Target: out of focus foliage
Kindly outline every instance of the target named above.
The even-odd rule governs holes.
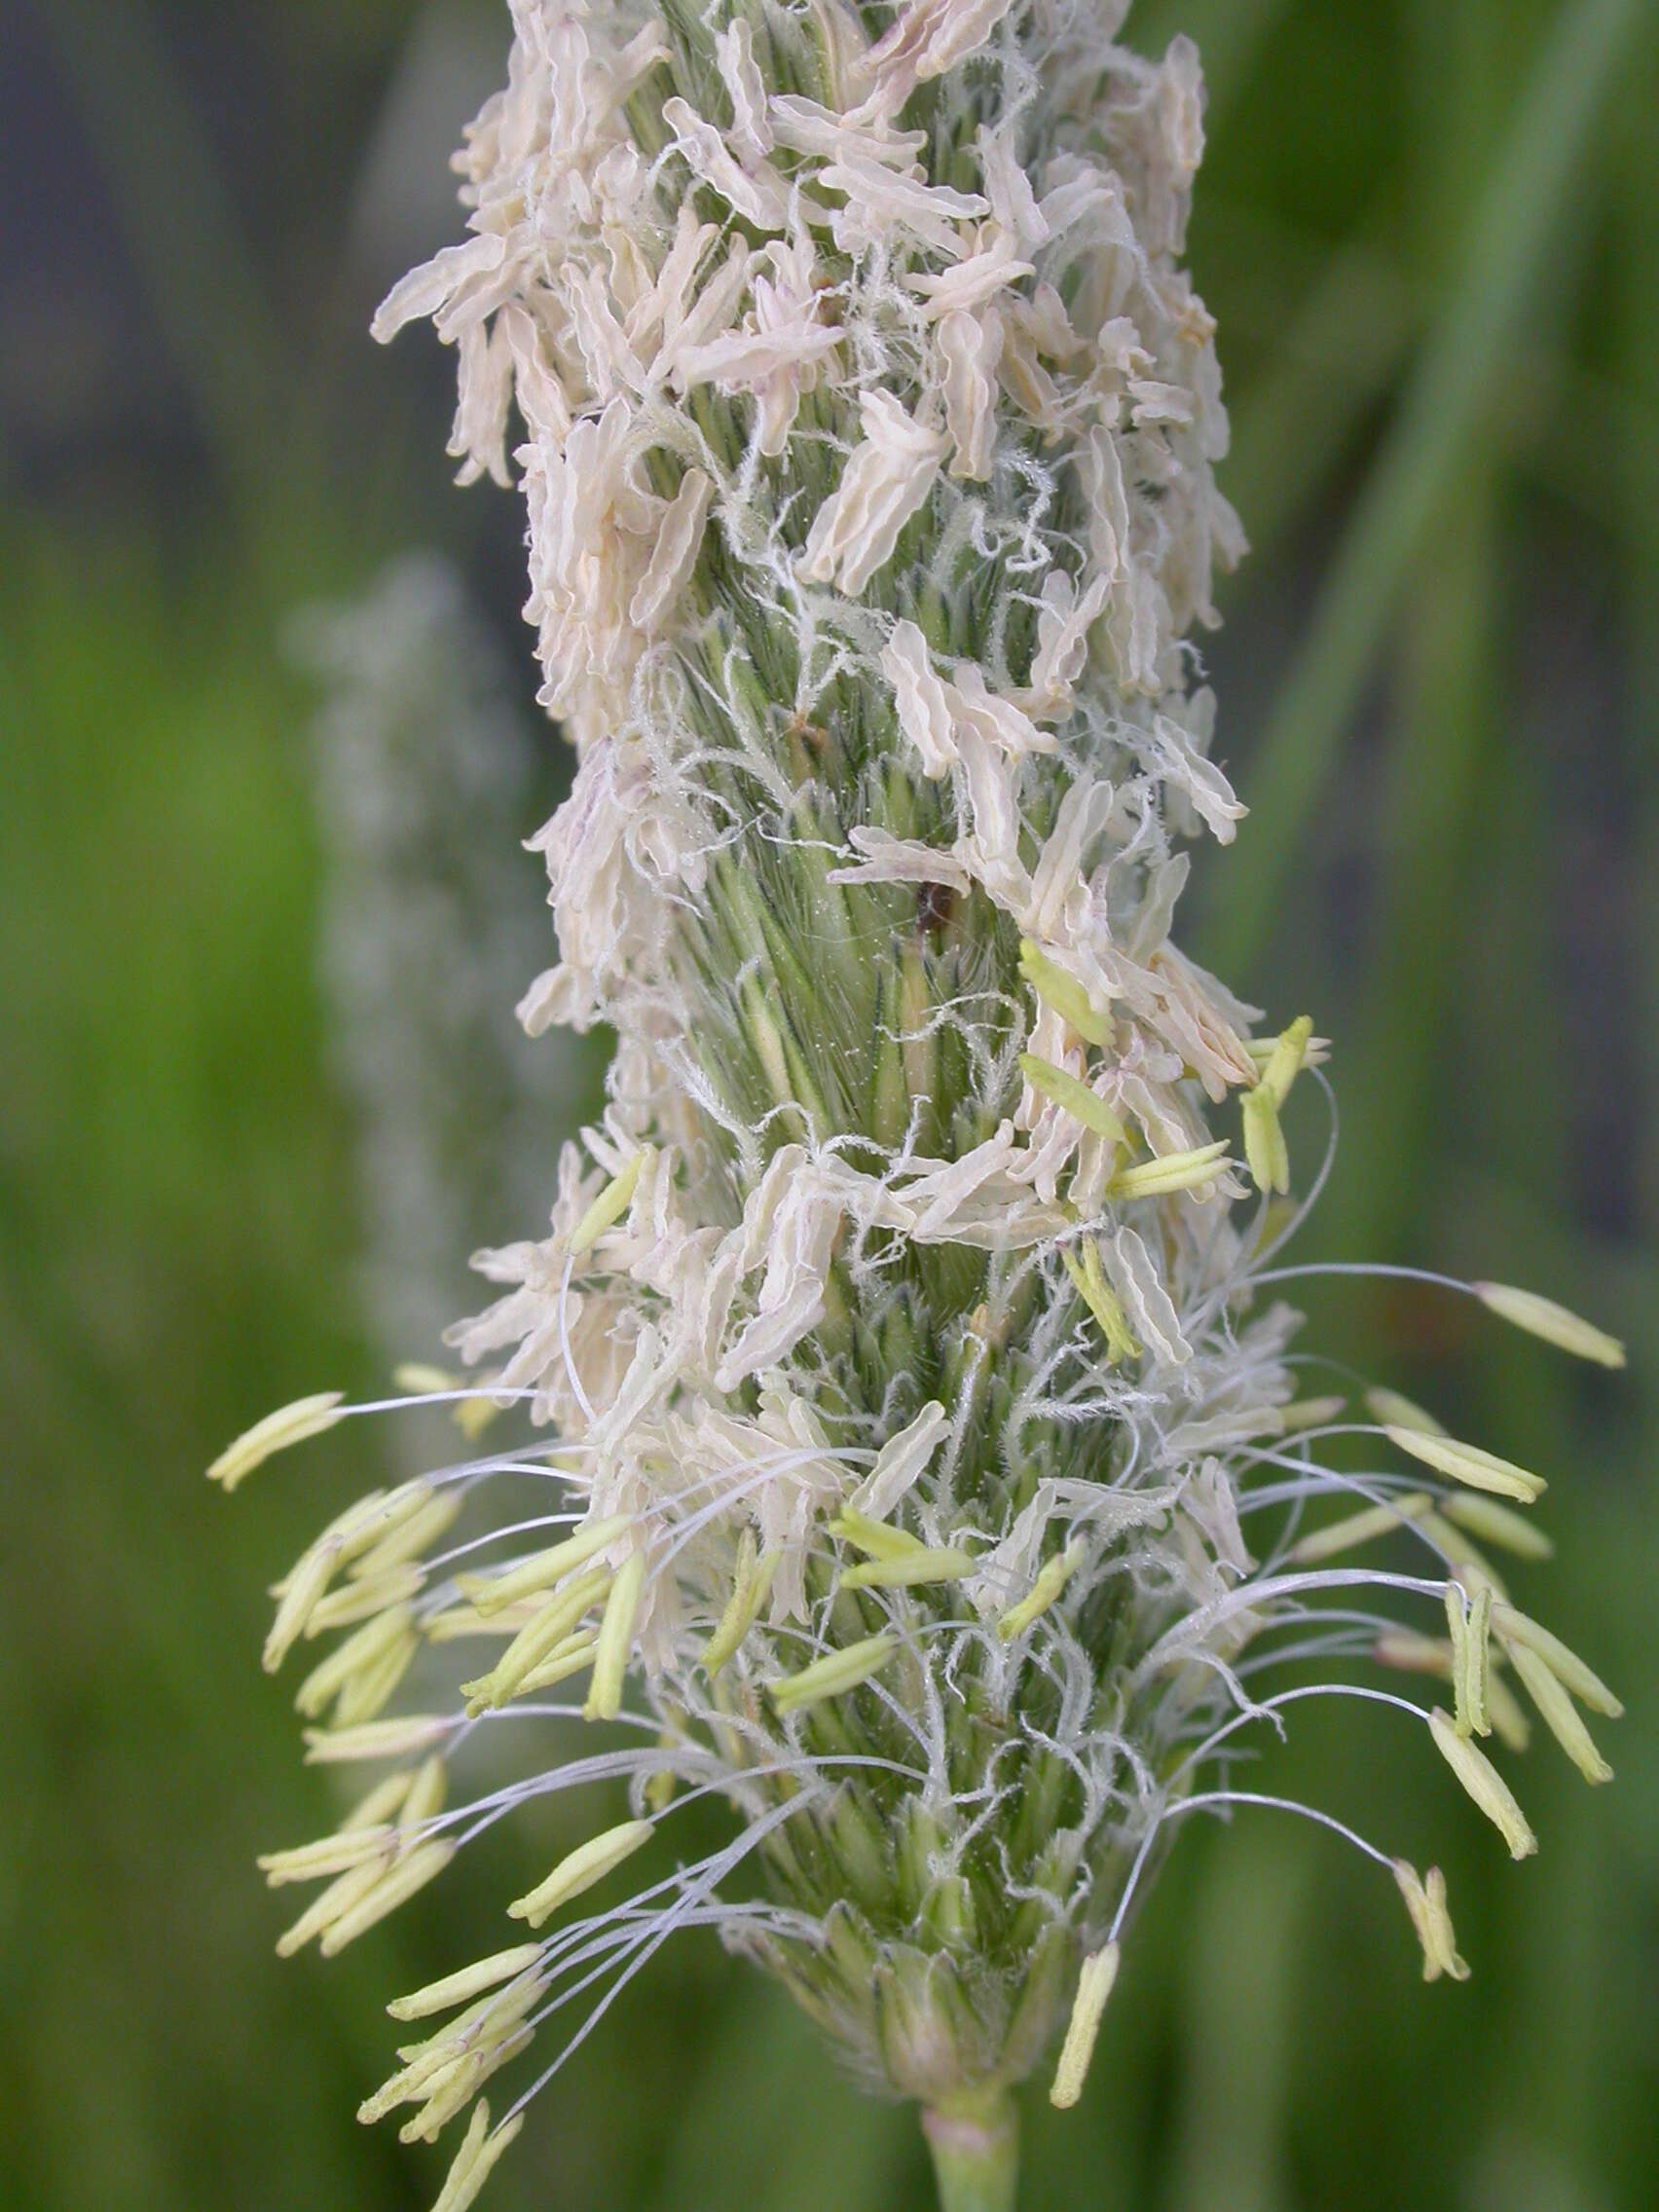
[[[1613,1788],[1590,1796],[1542,1741],[1519,1777],[1543,1856],[1515,1869],[1423,1749],[1309,1717],[1272,1773],[1316,1759],[1367,1832],[1448,1869],[1472,1983],[1424,1991],[1397,1899],[1315,1835],[1256,1825],[1218,1854],[1190,1832],[1132,1947],[1083,2108],[1031,2114],[1027,2204],[1144,2212],[1611,2212],[1659,2200],[1659,186],[1651,162],[1659,51],[1651,0],[1143,0],[1137,37],[1197,36],[1214,87],[1192,262],[1221,333],[1237,435],[1226,482],[1258,546],[1212,649],[1227,756],[1257,814],[1198,890],[1209,946],[1276,1016],[1309,1009],[1335,1043],[1343,1145],[1306,1254],[1362,1254],[1533,1282],[1629,1336],[1632,1373],[1604,1380],[1414,1289],[1337,1282],[1313,1298],[1309,1346],[1380,1364],[1460,1424],[1552,1473],[1550,1616],[1628,1696]],[[379,1387],[387,1357],[360,1293],[388,1185],[370,1088],[347,1084],[319,940],[335,864],[317,820],[313,685],[286,654],[296,608],[367,590],[384,561],[416,545],[446,549],[530,690],[509,503],[446,486],[444,365],[417,345],[378,357],[361,333],[381,283],[452,230],[443,159],[505,46],[495,0],[5,0],[0,114],[15,209],[0,249],[0,916],[6,1017],[0,1063],[0,1692],[6,1756],[0,1832],[0,2195],[19,2210],[417,2206],[436,2177],[350,2115],[390,2052],[380,1999],[498,1940],[470,1900],[508,1893],[505,1874],[442,1887],[335,1963],[272,1958],[282,1907],[256,1885],[253,1851],[316,1830],[325,1788],[295,1766],[290,1714],[256,1666],[265,1584],[392,1441],[356,1426],[225,1507],[198,1470],[258,1410],[314,1386]],[[926,2201],[910,2117],[855,2100],[779,1999],[692,1939],[582,2049],[492,2186],[497,2205],[816,2212]],[[541,887],[493,810],[503,916],[535,915]],[[480,1108],[464,1173],[525,1128],[522,1101]]]

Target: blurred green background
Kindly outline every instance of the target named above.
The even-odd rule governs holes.
[[[419,912],[437,946],[458,929],[506,1003],[537,959],[539,820],[563,772],[516,617],[519,525],[507,498],[451,490],[443,458],[450,364],[424,337],[385,356],[363,330],[380,290],[455,231],[444,163],[461,122],[498,79],[506,13],[495,0],[0,0],[0,139],[12,214],[0,239],[0,2200],[17,2209],[421,2206],[442,2166],[351,2118],[389,2062],[380,2005],[494,1940],[493,1899],[511,1894],[498,1860],[329,1961],[277,1963],[287,1915],[256,1883],[255,1849],[318,1831],[328,1793],[302,1768],[284,1696],[259,1674],[265,1582],[407,1441],[359,1423],[234,1506],[199,1470],[257,1412],[312,1387],[374,1392],[387,1372],[388,1316],[461,1308],[465,1242],[532,1226],[512,1194],[539,1187],[594,1071],[521,1048],[461,969],[429,989],[415,922],[389,967],[357,956],[369,923]],[[1225,481],[1256,542],[1210,665],[1224,700],[1222,751],[1255,812],[1224,864],[1201,861],[1188,926],[1201,951],[1279,1017],[1313,1010],[1335,1041],[1345,1135],[1308,1255],[1338,1251],[1520,1279],[1579,1305],[1631,1340],[1626,1377],[1590,1374],[1401,1285],[1327,1285],[1310,1304],[1315,1337],[1553,1477],[1561,1558],[1523,1574],[1552,1621],[1623,1688],[1616,1784],[1584,1789],[1546,1739],[1516,1778],[1544,1844],[1517,1870],[1428,1753],[1378,1725],[1307,1719],[1272,1769],[1449,1880],[1474,1981],[1426,1992],[1391,1889],[1310,1830],[1189,1831],[1126,1961],[1083,2107],[1030,2106],[1027,2205],[1110,2212],[1611,2212],[1659,2202],[1659,34],[1644,0],[1144,0],[1131,35],[1197,36],[1212,85],[1208,160],[1191,241],[1199,289],[1216,313],[1236,430]],[[862,2104],[781,2001],[695,1938],[664,1953],[538,2105],[488,2200],[502,2209],[923,2207],[927,2180],[908,2114]],[[388,560],[429,548],[502,673],[449,734],[431,695],[296,640],[296,610],[376,589]],[[352,728],[428,812],[364,851],[329,765]],[[512,773],[497,789],[457,763],[473,719],[495,716]],[[386,1050],[340,1035],[373,1002]],[[447,1277],[442,1235],[458,1192],[465,1226]]]

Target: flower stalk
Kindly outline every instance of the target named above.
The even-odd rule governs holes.
[[[981,2092],[945,2107],[930,2107],[923,2112],[922,2126],[930,2150],[941,2212],[1013,2212],[1016,2201],[1018,2162],[1018,2112],[1013,2096],[1006,2089]]]

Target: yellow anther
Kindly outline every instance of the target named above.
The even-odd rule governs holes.
[[[1109,1364],[1138,1355],[1140,1348],[1130,1330],[1126,1313],[1120,1300],[1105,1281],[1092,1238],[1083,1239],[1080,1258],[1070,1247],[1061,1246],[1060,1257],[1073,1285],[1090,1311],[1106,1340],[1106,1353]]]
[[[1076,1034],[1098,1049],[1111,1046],[1115,1029],[1110,1015],[1096,1011],[1080,981],[1044,954],[1030,939],[1022,939],[1019,948],[1020,972],[1038,998],[1062,1016]]]
[[[1241,1109],[1245,1160],[1257,1188],[1265,1194],[1287,1194],[1291,1185],[1288,1151],[1279,1119],[1278,1101],[1264,1082],[1243,1093]]]
[[[566,1574],[584,1564],[633,1526],[633,1516],[617,1514],[587,1524],[569,1537],[496,1576],[461,1574],[456,1580],[462,1594],[472,1600],[480,1615],[490,1616],[518,1600],[558,1584]]]
[[[517,2114],[493,2132],[489,2132],[489,2106],[482,2098],[476,2106],[466,2134],[431,2212],[468,2212],[495,2163],[521,2131],[524,2114]]]
[[[233,1492],[247,1475],[274,1455],[331,1428],[343,1417],[344,1392],[332,1391],[304,1397],[267,1415],[226,1448],[207,1469],[208,1478],[220,1484],[226,1493]]]
[[[777,1553],[759,1554],[753,1530],[747,1527],[740,1535],[733,1589],[721,1615],[701,1655],[701,1664],[711,1680],[738,1650],[769,1594],[778,1562]]]
[[[1309,1044],[1312,1033],[1312,1018],[1304,1014],[1291,1023],[1276,1039],[1262,1070],[1257,1088],[1269,1095],[1276,1108],[1283,1105],[1296,1077],[1306,1062]]]
[[[1127,1134],[1120,1118],[1098,1097],[1088,1085],[1040,1056],[1027,1052],[1019,1054],[1019,1068],[1029,1086],[1095,1133],[1113,1143],[1124,1143]]]
[[[571,1257],[578,1258],[585,1254],[601,1235],[620,1219],[629,1206],[649,1148],[643,1147],[632,1155],[622,1170],[608,1182],[585,1210],[571,1235],[568,1248]]]
[[[1494,1608],[1493,1628],[1511,1658],[1520,1645],[1533,1650],[1565,1687],[1589,1709],[1614,1718],[1622,1716],[1624,1705],[1600,1677],[1556,1636],[1505,1603]]]
[[[1530,1560],[1545,1560],[1553,1555],[1555,1547],[1550,1537],[1521,1515],[1484,1495],[1459,1493],[1443,1498],[1441,1509],[1449,1519],[1462,1529],[1516,1555]]]
[[[454,1840],[434,1839],[416,1846],[393,1862],[376,1884],[328,1926],[320,1937],[319,1948],[324,1956],[332,1956],[406,1900],[445,1868],[456,1852]]]
[[[594,1656],[592,1679],[582,1712],[588,1720],[614,1718],[620,1709],[622,1688],[645,1569],[645,1553],[635,1552],[617,1572],[606,1604]]]
[[[402,2022],[419,2019],[467,2003],[480,1994],[515,1977],[537,1963],[542,1946],[529,1943],[498,1952],[390,2003],[387,2009],[391,2017]]]
[[[924,1549],[919,1539],[901,1528],[866,1515],[849,1506],[841,1509],[827,1525],[829,1531],[874,1559],[893,1560],[915,1554]]]
[[[518,1694],[527,1695],[557,1685],[591,1666],[597,1650],[598,1636],[588,1631],[581,1631],[567,1638],[555,1646],[520,1684]]]
[[[1384,1432],[1397,1448],[1455,1481],[1523,1503],[1533,1503],[1546,1487],[1544,1480],[1528,1470],[1480,1448],[1396,1424],[1385,1424]]]
[[[1294,1434],[1312,1428],[1325,1426],[1340,1418],[1346,1409],[1347,1400],[1340,1394],[1331,1394],[1295,1402],[1277,1410],[1277,1426],[1280,1434]]]
[[[909,1587],[959,1579],[975,1571],[975,1555],[957,1547],[925,1548],[920,1546],[898,1557],[869,1559],[845,1570],[840,1577],[841,1589]]]
[[[1512,1324],[1571,1354],[1615,1370],[1627,1364],[1624,1343],[1553,1301],[1517,1287],[1477,1281],[1469,1286],[1485,1306]]]
[[[307,1764],[353,1763],[407,1755],[441,1740],[452,1724],[447,1715],[424,1714],[374,1721],[361,1726],[332,1730],[311,1729],[304,1731]]]
[[[1046,1562],[1039,1571],[1027,1595],[1003,1612],[996,1624],[996,1633],[1001,1641],[1010,1641],[1024,1632],[1055,1602],[1083,1556],[1083,1546],[1073,1543]]]
[[[1442,1424],[1434,1416],[1401,1393],[1382,1387],[1371,1387],[1364,1392],[1364,1403],[1379,1425],[1410,1428],[1425,1434],[1443,1436],[1447,1433]]]
[[[464,1388],[464,1380],[452,1371],[424,1362],[408,1361],[399,1363],[392,1371],[392,1381],[398,1389],[412,1396],[441,1395]]]
[[[371,1861],[387,1857],[395,1831],[388,1823],[379,1822],[372,1825],[363,1825],[301,1846],[260,1856],[256,1862],[271,1887],[345,1873]]]
[[[1428,1714],[1433,1739],[1450,1767],[1476,1806],[1499,1828],[1513,1859],[1520,1860],[1537,1851],[1536,1839],[1515,1798],[1484,1753],[1471,1741],[1459,1734],[1453,1720],[1438,1707]]]
[[[1453,1658],[1452,1678],[1456,1704],[1456,1724],[1460,1734],[1485,1736],[1492,1731],[1488,1712],[1488,1643],[1492,1604],[1492,1590],[1483,1583],[1469,1599],[1457,1583],[1448,1584],[1445,1597]]]
[[[1596,1785],[1611,1779],[1613,1771],[1600,1752],[1578,1714],[1567,1691],[1543,1658],[1527,1644],[1518,1641],[1509,1646],[1508,1657],[1539,1714],[1552,1734],[1588,1782]]]
[[[494,1669],[484,1677],[461,1685],[470,1715],[501,1704],[519,1692],[529,1678],[568,1638],[591,1607],[610,1593],[613,1581],[608,1568],[598,1567],[576,1576],[550,1598],[514,1639]]]
[[[1407,1861],[1393,1862],[1393,1871],[1423,1952],[1423,1980],[1431,1983],[1444,1973],[1458,1981],[1468,1978],[1470,1969],[1456,1951],[1454,1932],[1448,1910],[1445,1880],[1440,1868],[1431,1866],[1424,1883]]]
[[[851,1691],[869,1678],[886,1664],[898,1646],[896,1637],[884,1632],[832,1652],[768,1686],[772,1702],[780,1714]]]
[[[563,1903],[591,1888],[649,1840],[654,1828],[649,1821],[638,1820],[620,1824],[600,1833],[560,1861],[541,1883],[507,1907],[509,1916],[526,1920],[533,1928],[539,1928]]]
[[[1365,1508],[1327,1527],[1305,1534],[1292,1546],[1287,1558],[1298,1566],[1310,1565],[1340,1555],[1355,1547],[1398,1531],[1404,1524],[1419,1522],[1430,1511],[1431,1501],[1423,1493],[1406,1493],[1387,1504]]]
[[[1224,1139],[1188,1151],[1163,1155],[1137,1164],[1120,1169],[1109,1186],[1110,1195],[1125,1201],[1187,1191],[1209,1184],[1227,1165],[1228,1145]]]
[[[1119,1947],[1112,1941],[1083,1961],[1078,1987],[1050,2094],[1051,2104],[1059,2109],[1068,2109],[1078,2102],[1088,2073],[1102,2015],[1118,1972]]]

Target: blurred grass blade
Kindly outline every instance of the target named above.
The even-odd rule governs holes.
[[[1348,524],[1306,644],[1265,732],[1248,782],[1255,821],[1219,897],[1211,931],[1235,972],[1259,952],[1300,837],[1397,601],[1405,573],[1452,474],[1520,314],[1604,89],[1641,9],[1636,0],[1573,0],[1559,11],[1474,214],[1446,313],[1429,342],[1365,491]]]
[[[251,494],[270,486],[268,437],[290,417],[286,399],[292,387],[289,341],[255,273],[258,266],[190,97],[178,80],[152,12],[139,0],[56,0],[39,13],[59,55],[94,159],[105,172],[112,205],[171,353],[196,402],[203,428],[230,481]]]

